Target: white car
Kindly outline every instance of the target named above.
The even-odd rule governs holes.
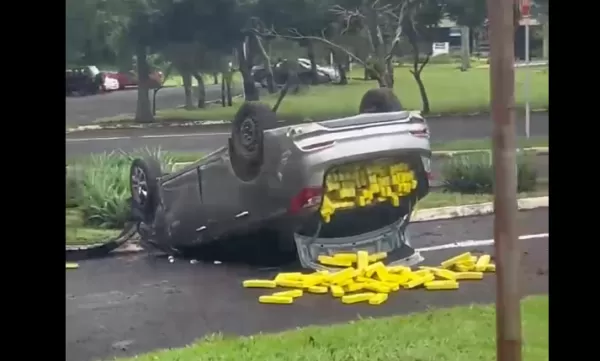
[[[118,90],[120,86],[118,80],[114,78],[106,76],[105,76],[103,80],[103,84],[102,87],[104,91],[111,91]]]
[[[319,72],[323,73],[329,77],[332,82],[338,82],[341,80],[339,72],[335,67],[329,66],[322,66],[317,64],[316,67]],[[311,62],[309,59],[303,58],[298,58],[298,62],[303,66],[307,68],[311,68]]]

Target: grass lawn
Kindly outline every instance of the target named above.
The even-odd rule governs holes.
[[[495,307],[491,305],[472,305],[460,307],[433,310],[404,316],[360,320],[346,324],[304,328],[275,334],[262,334],[248,337],[228,338],[217,335],[206,338],[184,348],[159,351],[118,361],[197,361],[230,361],[298,361],[303,360],[352,361],[388,361],[393,360],[416,361],[487,361],[496,359],[495,322]],[[548,335],[549,319],[549,296],[526,297],[521,303],[523,332],[523,359],[527,361],[547,361],[549,357],[549,339]]]
[[[66,245],[81,245],[98,243],[117,236],[120,234],[121,230],[99,229],[91,228],[83,226],[82,213],[75,208],[68,208],[66,211],[66,219],[65,223],[66,229]]]
[[[489,110],[489,69],[472,69],[466,72],[458,71],[456,63],[447,65],[427,65],[422,75],[429,96],[432,114],[461,114]],[[351,80],[347,86],[331,85],[322,85],[310,88],[297,95],[289,95],[283,102],[278,112],[279,119],[295,121],[308,119],[319,120],[356,114],[361,97],[369,89],[377,87],[376,82],[372,81]],[[530,97],[532,109],[547,108],[549,99],[548,92],[548,68],[522,69],[516,70],[516,97],[518,106],[523,106],[523,83],[526,71],[531,71],[531,90]],[[219,105],[213,105],[206,109],[189,111],[182,109],[166,109],[158,112],[157,119],[162,121],[211,120],[231,120],[243,99],[234,99],[234,106],[224,108]],[[421,101],[416,83],[406,67],[397,67],[396,72],[395,92],[407,109],[421,109]],[[132,121],[122,117],[101,119],[100,122]],[[277,96],[264,96],[261,100],[273,105]]]

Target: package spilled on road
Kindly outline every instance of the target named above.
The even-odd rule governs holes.
[[[324,265],[345,268],[333,272],[323,270],[308,274],[304,274],[300,272],[288,273],[281,273],[271,280],[245,280],[242,285],[247,288],[288,288],[289,290],[277,292],[259,297],[259,302],[270,304],[293,304],[295,298],[302,297],[305,293],[322,294],[330,294],[345,304],[361,303],[368,303],[372,305],[378,305],[386,302],[390,294],[401,289],[407,290],[421,288],[429,290],[455,290],[459,288],[459,281],[482,280],[485,272],[495,272],[495,267],[489,255],[476,256],[468,252],[444,261],[437,267],[422,266],[415,270],[405,266],[387,266],[382,262],[387,257],[387,253],[379,253],[369,254],[363,250],[356,253],[342,253],[331,256],[320,256],[318,261]]]

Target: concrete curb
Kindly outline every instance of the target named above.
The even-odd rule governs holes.
[[[417,210],[411,219],[412,222],[424,222],[438,220],[487,215],[494,213],[493,204],[491,201],[486,203],[474,204],[458,206],[454,206]],[[542,197],[524,198],[518,199],[518,208],[520,211],[525,210],[529,210],[539,208],[545,208],[549,207],[549,196],[544,196]]]
[[[415,211],[410,222],[424,222],[449,219],[478,216],[493,214],[493,202],[474,204],[425,209]],[[522,198],[518,200],[518,207],[519,211],[530,210],[540,208],[549,208],[549,196],[542,197]],[[143,251],[144,249],[136,243],[128,242],[123,246],[112,251],[112,252],[121,254],[126,253],[134,253]],[[83,250],[94,247],[96,245],[88,245],[84,246],[67,246],[67,251]]]
[[[83,125],[66,129],[66,134],[84,131],[104,130],[113,129],[135,129],[158,128],[167,128],[178,127],[183,128],[187,127],[216,126],[230,125],[231,121],[229,120],[201,120],[195,121],[191,120],[187,121],[168,123],[128,124],[116,124],[114,123]],[[489,114],[489,112],[472,112],[474,113],[458,114],[432,114],[427,116],[427,119],[431,119],[445,117],[471,117]],[[302,124],[306,122],[290,121],[280,120],[281,126],[288,125]],[[543,113],[548,112],[548,109],[532,109],[531,112],[538,113]]]

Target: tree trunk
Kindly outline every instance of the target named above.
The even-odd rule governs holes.
[[[152,112],[149,95],[149,66],[147,62],[147,50],[145,46],[139,45],[136,48],[138,81],[137,96],[137,102],[135,118],[135,122],[146,123],[150,123],[155,121]]]
[[[194,73],[193,75],[196,80],[198,84],[197,86],[198,92],[198,102],[197,104],[198,108],[205,108],[206,104],[206,91],[205,84],[203,80],[202,74]]]
[[[221,101],[222,107],[226,107],[226,103],[225,102],[226,100],[225,77],[224,73],[222,73],[221,78]]]
[[[347,75],[345,66],[342,61],[345,55],[339,54],[336,51],[332,52],[334,63],[338,70],[340,75],[340,85],[347,85],[348,83]]]
[[[241,42],[236,46],[239,60],[240,68],[239,66],[243,79],[243,85],[245,100],[248,101],[259,101],[259,94],[255,84],[254,80],[251,75],[251,68],[252,66],[250,61],[251,57],[251,50],[249,45],[247,53],[244,51],[245,45],[244,47],[245,42]]]
[[[274,79],[270,57],[267,51],[260,40],[257,35],[254,35],[257,47],[261,54],[263,59],[263,63],[267,74],[266,81],[267,79],[267,88],[269,93],[272,94],[276,92],[274,81]]]
[[[411,71],[412,74],[418,86],[420,94],[422,101],[422,113],[427,115],[430,111],[430,106],[428,96],[423,82],[421,78],[421,72],[420,70],[418,71]]]
[[[218,74],[219,73],[215,72],[212,74],[213,78],[213,85],[217,85],[219,84],[218,79]]]
[[[461,71],[467,71],[470,67],[470,43],[469,26],[461,26],[461,56],[462,60],[461,67]]]
[[[191,72],[186,69],[179,69],[183,84],[185,97],[185,106],[184,104],[185,109],[190,110],[194,109],[193,95],[192,82],[192,76]]]
[[[393,88],[395,83],[394,74],[394,67],[392,62],[392,58],[390,56],[390,58],[386,60],[386,74],[387,78],[386,81],[387,85],[391,88]]]
[[[317,66],[315,56],[314,45],[312,41],[308,40],[307,43],[307,56],[309,60],[311,63],[311,70],[310,72],[312,84],[314,85],[318,84],[318,79]]]
[[[231,88],[232,78],[230,74],[226,79],[226,88],[227,104],[230,108],[232,105],[232,86]]]

